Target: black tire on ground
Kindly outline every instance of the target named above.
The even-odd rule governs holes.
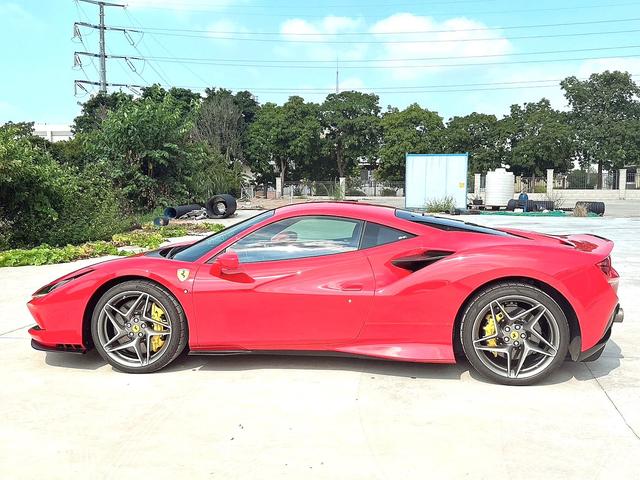
[[[463,313],[460,329],[460,338],[465,355],[473,367],[483,376],[495,382],[507,385],[529,385],[540,381],[561,365],[567,355],[570,333],[566,315],[556,301],[540,289],[526,283],[510,281],[493,285],[482,290],[473,297]],[[532,303],[540,303],[555,320],[558,328],[557,349],[554,357],[541,370],[523,378],[508,378],[503,374],[499,374],[490,369],[480,357],[480,355],[486,355],[488,359],[493,354],[477,350],[473,341],[474,329],[481,327],[482,317],[487,307],[497,300],[516,297],[530,299]],[[530,338],[535,339],[532,335]]]
[[[554,203],[553,201],[545,200],[535,200],[534,202],[536,206],[536,207],[539,211],[546,210],[550,210],[550,211],[554,210]]]
[[[161,217],[156,217],[153,222],[155,226],[165,226],[169,224],[170,219],[168,216],[165,216]]]
[[[584,206],[587,210],[587,211],[598,215],[603,216],[605,212],[605,202],[582,202],[580,201],[576,203],[576,207],[579,206]]]
[[[175,218],[179,218],[188,213],[195,210],[199,210],[203,207],[199,204],[192,204],[188,205],[184,205],[172,207],[168,207],[164,210],[163,214],[170,219]]]
[[[518,208],[518,201],[515,199],[510,199],[507,204],[506,209],[509,211],[514,211],[515,208]]]
[[[117,370],[128,373],[150,373],[162,369],[170,363],[184,351],[187,345],[188,337],[188,329],[186,317],[180,304],[170,293],[156,283],[145,280],[132,280],[118,284],[106,291],[97,303],[92,314],[91,323],[91,334],[96,349],[103,359]],[[126,299],[129,294],[132,302],[141,295],[147,295],[165,311],[167,315],[170,332],[169,340],[165,340],[166,344],[162,345],[149,364],[143,366],[126,364],[113,358],[105,349],[104,342],[104,332],[100,326],[110,321],[108,317],[104,316],[103,309],[107,303],[122,296]],[[120,326],[126,328],[127,323],[133,324],[133,320],[121,316],[109,309]],[[126,344],[129,336],[123,335],[121,340],[117,340],[110,345]],[[138,320],[135,325],[150,322],[138,314],[134,313]],[[137,362],[137,358],[133,355],[135,351],[132,347],[129,352],[133,361]],[[110,325],[111,332],[115,334],[115,328],[112,321]],[[127,352],[128,349],[122,349],[117,352]],[[139,307],[135,307],[137,312]],[[140,305],[144,304],[141,300]]]
[[[538,206],[535,200],[527,200],[527,206],[526,211],[529,212],[534,212],[538,211]]]
[[[207,215],[211,218],[227,218],[235,213],[237,206],[236,199],[232,195],[226,194],[221,194],[213,197],[206,203],[206,207]]]

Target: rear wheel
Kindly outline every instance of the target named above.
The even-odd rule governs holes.
[[[495,285],[480,292],[472,300],[464,313],[461,328],[461,339],[465,354],[472,365],[479,373],[492,380],[506,385],[526,385],[535,383],[547,376],[562,363],[567,353],[569,338],[568,322],[564,313],[557,303],[548,295],[541,290],[529,284],[512,282]]]
[[[101,356],[116,369],[130,373],[147,373],[159,370],[175,359],[185,348],[187,341],[187,326],[184,312],[176,300],[163,289],[154,283],[146,281],[128,281],[117,285],[107,291],[97,303],[92,316],[91,330],[94,343]]]

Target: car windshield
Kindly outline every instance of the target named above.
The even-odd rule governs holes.
[[[212,250],[228,240],[236,236],[265,219],[273,215],[275,211],[271,210],[262,213],[237,224],[231,226],[219,232],[209,236],[180,251],[175,254],[173,258],[177,260],[191,262],[200,258],[208,252]]]

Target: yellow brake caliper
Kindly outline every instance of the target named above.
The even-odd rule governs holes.
[[[500,322],[504,317],[503,313],[498,313],[495,317],[491,314],[487,314],[485,318],[486,321],[482,328],[483,328],[484,334],[485,337],[493,335],[496,333],[496,329],[497,327],[496,322]],[[487,346],[492,347],[497,347],[497,341],[496,337],[486,341]],[[497,352],[492,352],[495,357],[499,356]]]
[[[151,317],[155,322],[159,322],[164,323],[164,313],[163,309],[158,306],[154,303],[152,303],[151,310]],[[161,348],[165,341],[162,336],[154,335],[151,339],[151,349],[154,353]],[[160,323],[153,323],[153,329],[157,331],[161,331],[164,329]]]

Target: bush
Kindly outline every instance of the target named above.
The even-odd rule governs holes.
[[[32,249],[16,249],[0,252],[0,267],[10,267],[32,265],[42,265],[67,262],[75,260],[97,257],[108,255],[123,255],[123,253],[119,252],[116,246],[108,242],[94,242],[76,246],[68,245],[64,247],[54,247],[44,244]]]
[[[383,188],[381,192],[381,196],[396,196],[397,194],[397,193],[396,189],[390,188],[385,188],[387,187]]]
[[[4,239],[0,239],[5,247],[28,247],[40,244],[62,245],[90,240],[107,239],[115,231],[121,231],[127,227],[127,222],[121,213],[117,197],[110,183],[100,174],[80,174],[74,168],[61,166],[43,149],[10,125],[0,128],[0,219],[10,223],[10,229],[3,232]]]
[[[356,188],[350,188],[352,189],[348,189],[346,193],[347,196],[366,196],[365,192]]]
[[[426,211],[430,213],[448,213],[452,212],[455,208],[455,202],[452,196],[446,196],[445,197],[438,199],[429,200],[426,205]]]

